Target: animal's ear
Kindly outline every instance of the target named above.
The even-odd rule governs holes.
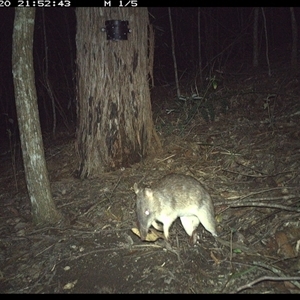
[[[136,184],[135,182],[133,187],[136,194],[138,194],[138,193],[140,189],[138,187],[137,182]]]
[[[152,192],[151,188],[145,188],[145,197],[149,199],[150,200],[154,199],[153,198],[153,190]]]

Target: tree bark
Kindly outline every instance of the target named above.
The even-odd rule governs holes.
[[[61,214],[57,211],[51,195],[50,187],[43,149],[43,144],[39,119],[37,99],[34,74],[33,57],[33,38],[35,15],[35,8],[16,8],[13,33],[12,67],[16,106],[20,136],[23,160],[27,187],[32,207],[32,214],[34,223],[40,226],[56,223],[62,219]]]
[[[153,126],[149,85],[149,79],[152,75],[152,68],[153,38],[149,38],[150,28],[147,8],[111,8],[91,7],[91,8],[76,8],[77,24],[77,34],[76,38],[77,52],[77,115],[78,119],[77,130],[77,147],[80,163],[78,170],[79,178],[93,177],[107,171],[111,171],[121,167],[126,167],[139,161],[148,154],[153,147],[157,149],[160,145]],[[107,40],[106,32],[101,31],[107,20],[128,20],[131,31],[128,35],[128,40],[115,41]],[[151,143],[155,137],[154,146]]]

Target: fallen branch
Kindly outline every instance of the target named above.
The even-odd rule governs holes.
[[[283,210],[296,212],[300,212],[300,208],[299,208],[295,206],[294,207],[281,205],[279,204],[272,204],[262,203],[258,203],[255,201],[251,201],[243,202],[234,200],[236,201],[232,202],[234,201],[220,201],[213,204],[217,206],[220,205],[227,205],[230,207],[264,207],[281,209]]]
[[[237,293],[245,289],[252,288],[252,286],[260,282],[265,281],[300,281],[300,277],[279,277],[263,276],[249,283],[238,288],[235,292],[236,293]]]

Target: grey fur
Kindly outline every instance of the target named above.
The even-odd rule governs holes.
[[[145,240],[149,229],[151,225],[159,230],[163,230],[166,239],[169,239],[169,229],[173,222],[179,217],[187,234],[192,237],[200,222],[212,235],[217,236],[214,214],[214,207],[211,198],[209,194],[199,181],[192,177],[187,175],[177,174],[171,174],[165,176],[150,188],[140,188],[135,182],[134,189],[137,196],[137,216],[139,229],[142,240]],[[156,222],[161,222],[163,226]]]

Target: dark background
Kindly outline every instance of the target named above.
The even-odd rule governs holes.
[[[34,44],[34,60],[37,92],[42,129],[44,133],[52,130],[53,121],[51,101],[46,86],[49,82],[56,104],[57,128],[68,127],[68,130],[75,130],[76,120],[76,98],[75,94],[76,72],[76,46],[75,42],[76,28],[75,8],[49,8],[43,9],[37,8],[36,13]],[[201,8],[201,37],[202,65],[204,74],[208,74],[212,68],[238,70],[251,68],[252,56],[253,8],[206,8]],[[14,15],[14,8],[0,8],[0,144],[4,145],[8,140],[9,135],[17,136],[17,121],[15,107],[13,82],[11,69],[12,47],[12,38]],[[197,19],[198,8],[192,7],[185,8],[171,8],[176,47],[175,49],[180,80],[193,80],[199,69]],[[174,84],[174,75],[168,7],[149,8],[150,18],[155,30],[155,53],[154,74],[156,86]],[[283,8],[265,8],[269,45],[270,63],[280,59],[290,60],[291,46],[291,20],[289,7]],[[260,67],[266,68],[265,47],[265,40],[262,15],[260,10],[259,21],[259,57]],[[295,8],[296,17],[299,26],[299,8]],[[48,78],[45,78],[46,70],[46,61],[48,62]],[[45,49],[47,45],[48,52],[48,61],[46,58]],[[105,24],[99,24],[99,29]]]

